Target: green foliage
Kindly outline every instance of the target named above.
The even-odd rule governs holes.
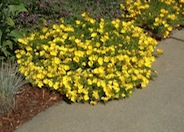
[[[14,96],[20,87],[27,83],[27,81],[25,81],[23,77],[18,71],[18,65],[15,63],[11,61],[6,62],[2,60],[0,62],[0,85],[0,114],[2,114],[9,111],[13,109],[15,104],[14,97]]]
[[[17,38],[21,38],[23,37],[22,33],[18,31],[15,27],[14,18],[21,12],[25,12],[27,11],[23,4],[18,2],[19,1],[13,0],[3,0],[0,4],[0,39],[0,56],[1,58],[14,57],[14,50],[18,47]]]
[[[35,30],[40,29],[40,25],[48,26],[50,25],[58,22],[59,18],[64,17],[66,22],[71,22],[77,19],[81,18],[81,13],[85,12],[89,12],[93,18],[97,19],[98,20],[101,18],[109,19],[120,18],[121,16],[122,11],[120,8],[119,4],[120,4],[122,0],[38,0],[22,0],[28,10],[29,13],[26,13],[20,14],[16,21],[18,24],[20,28],[26,28],[30,33],[30,30],[34,29]],[[31,25],[32,29],[29,28]]]
[[[70,20],[70,21],[73,20],[81,18],[80,14],[84,12],[87,12],[91,14],[91,16],[97,20],[101,20],[99,19],[102,18],[110,20],[117,18],[120,18],[120,14],[122,13],[120,9],[119,4],[123,1],[121,0],[77,0],[75,1],[69,0],[65,2],[64,8],[67,12],[68,10],[69,15],[64,18],[66,18]]]
[[[33,0],[22,0],[25,4],[30,13],[37,14],[41,14],[53,19],[56,18],[64,17],[68,19],[76,19],[80,18],[80,14],[85,11],[90,13],[91,14],[93,18],[114,18],[117,16],[121,17],[120,16],[121,13],[119,13],[117,12],[121,11],[119,5],[122,1],[122,0],[79,0],[41,0],[37,1]]]

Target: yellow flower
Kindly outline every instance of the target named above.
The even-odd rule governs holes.
[[[96,22],[95,19],[90,19],[90,23],[94,24]]]
[[[20,39],[19,37],[18,42],[22,44],[27,45],[28,42],[24,39]]]
[[[45,53],[46,52],[42,50],[41,52],[40,50],[40,56],[43,56]]]
[[[128,90],[133,88],[134,87],[132,83],[127,83],[129,84],[125,84],[125,90]]]
[[[110,61],[110,57],[105,56],[103,61],[107,63]]]
[[[130,42],[130,37],[129,36],[125,36],[127,37],[125,38],[128,43]]]
[[[48,50],[49,46],[47,45],[42,45],[43,48],[46,52]]]
[[[91,83],[93,83],[91,79],[87,79],[88,84],[91,85],[93,84]]]
[[[92,54],[93,50],[94,49],[88,49],[87,51],[87,55],[88,55]]]
[[[65,35],[64,33],[62,37],[64,40],[61,39],[60,38],[61,42],[65,42],[63,41],[66,40],[68,38],[68,34],[66,32]]]
[[[132,62],[137,62],[137,57],[135,56],[133,57],[132,58]]]
[[[122,97],[126,97],[126,96],[123,92],[121,95]]]
[[[97,100],[99,100],[99,97],[98,90],[94,90],[92,96]]]
[[[144,63],[146,64],[143,64],[147,67],[150,67],[151,69],[151,61],[147,58],[146,57]]]
[[[76,90],[70,91],[65,95],[70,98],[72,102],[76,102],[77,98],[77,91]]]
[[[84,100],[87,101],[89,100],[89,97],[86,93],[84,96]]]
[[[30,46],[26,46],[26,50],[28,51],[32,51],[32,48]]]
[[[80,43],[82,41],[79,39],[75,39],[76,44],[77,43]]]
[[[98,58],[98,63],[99,65],[103,65],[103,58],[101,57]]]
[[[90,32],[93,32],[94,29],[92,28],[88,28]]]
[[[98,42],[94,45],[99,48],[101,44]]]
[[[179,0],[180,3],[184,3],[184,0]]]
[[[59,82],[55,82],[53,86],[53,87],[56,91],[59,87]]]
[[[104,101],[108,101],[110,99],[107,97],[102,97],[101,99]]]
[[[107,40],[105,36],[103,36],[99,39],[104,43],[107,41]]]
[[[86,17],[87,13],[86,15],[86,12],[84,12],[80,15],[83,17]]]
[[[42,81],[39,81],[38,83],[38,87],[41,88],[43,85]]]
[[[113,89],[118,93],[120,91],[119,87],[119,83],[116,81],[114,81],[113,84]]]
[[[138,80],[137,76],[132,75],[132,80],[134,81]]]
[[[60,59],[56,57],[55,57],[53,61],[54,61],[54,64],[60,64]]]
[[[120,4],[121,9],[125,9],[125,6],[122,4]]]
[[[96,30],[101,34],[103,33],[104,29],[102,28]]]
[[[175,14],[169,14],[168,17],[169,19],[174,20],[177,18]]]
[[[94,77],[93,76],[93,81],[92,82],[96,84],[98,81],[98,79]]]
[[[75,21],[77,25],[81,24],[81,21],[79,20],[77,20]]]
[[[143,82],[141,84],[142,88],[145,88],[149,82],[149,80],[147,78],[143,77],[142,80]]]
[[[21,58],[21,54],[19,53],[17,54],[16,55],[16,56],[18,59]]]
[[[46,37],[44,35],[40,35],[40,39],[44,39]]]
[[[62,16],[59,20],[63,23],[64,22],[64,18]]]
[[[82,57],[83,57],[85,53],[82,51],[76,51],[74,52],[75,56]]]
[[[168,11],[162,8],[160,11],[160,12],[164,14],[168,13]]]
[[[166,29],[168,29],[168,31],[172,31],[172,27],[170,26]]]
[[[88,61],[88,64],[91,68],[93,65],[93,61]]]
[[[162,12],[159,16],[162,18],[165,16]]]
[[[92,39],[93,38],[97,36],[97,33],[93,32],[91,35]]]
[[[47,32],[48,28],[44,27],[43,29],[42,27],[42,32],[45,32],[43,33]]]
[[[53,49],[50,53],[50,55],[55,56],[57,56],[57,52],[54,50]]]
[[[90,101],[91,106],[92,105],[96,105],[98,103],[95,101]]]
[[[53,84],[53,83],[50,79],[48,82],[49,87],[52,88]]]
[[[74,61],[78,63],[80,59],[78,58],[80,57],[76,56],[73,58]]]
[[[164,34],[164,38],[165,38],[169,35],[169,31],[166,31]]]
[[[68,70],[70,70],[70,66],[68,65],[64,65],[64,69],[67,71]]]
[[[38,79],[43,79],[44,77],[44,75],[40,74],[38,74],[36,75]]]
[[[155,51],[159,54],[163,54],[163,50],[159,49],[158,49]]]

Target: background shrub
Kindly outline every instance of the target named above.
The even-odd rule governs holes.
[[[39,29],[40,25],[48,26],[52,24],[57,23],[60,18],[63,17],[67,22],[74,21],[81,18],[81,13],[84,12],[89,12],[93,18],[97,19],[98,21],[100,18],[111,19],[116,18],[120,18],[122,13],[122,11],[120,8],[119,4],[120,4],[122,0],[21,0],[25,5],[28,10],[28,13],[21,13],[17,19],[16,23],[19,25],[19,28],[24,28],[28,30],[28,31],[32,30]],[[32,29],[28,28],[32,26]]]
[[[22,33],[17,30],[16,31],[14,20],[15,16],[17,16],[20,12],[24,12],[28,11],[24,8],[23,4],[18,1],[14,0],[2,0],[0,4],[0,9],[1,7],[0,14],[0,57],[2,58],[6,57],[5,58],[9,57],[13,58],[15,57],[14,50],[16,50],[18,47],[17,38],[22,37],[23,37]]]
[[[151,33],[151,35],[159,39],[164,38],[166,38],[172,30],[172,29],[184,24],[184,10],[183,5],[184,7],[184,2],[180,1],[168,0],[134,0],[132,1],[128,0],[124,0],[123,4],[121,4],[121,8],[122,8],[124,12],[122,15],[122,17],[128,21],[132,21],[138,26],[142,28]]]

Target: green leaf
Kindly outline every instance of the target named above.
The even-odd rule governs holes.
[[[7,49],[3,47],[2,49],[1,47],[2,51],[6,57],[9,55],[11,54],[9,53],[11,52],[7,51]]]
[[[7,21],[6,23],[10,26],[14,27],[15,25],[13,20],[9,17],[8,16]]]
[[[13,50],[13,45],[12,41],[8,40],[7,40],[3,42],[3,48],[7,49],[6,45],[7,46],[12,50]]]
[[[15,16],[17,16],[19,13],[24,12],[29,12],[27,10],[22,3],[19,5],[9,5],[9,11]]]
[[[19,31],[15,29],[16,30],[12,30],[9,35],[10,36],[16,38],[24,38],[23,34]]]

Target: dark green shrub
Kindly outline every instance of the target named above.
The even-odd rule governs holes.
[[[18,31],[15,27],[14,18],[21,12],[25,12],[27,11],[23,4],[16,0],[2,0],[0,4],[0,39],[0,57],[2,58],[10,57],[14,57],[14,50],[18,47],[17,38],[22,37],[23,37],[22,33]]]

